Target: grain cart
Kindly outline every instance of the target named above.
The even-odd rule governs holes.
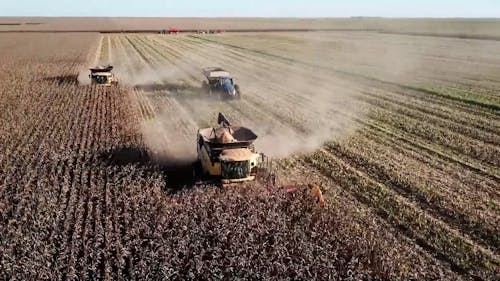
[[[202,70],[203,74],[206,78],[206,81],[203,81],[202,87],[206,93],[210,96],[217,96],[223,99],[241,99],[241,91],[238,85],[234,84],[233,79],[229,72],[221,68],[215,67],[210,67]]]
[[[109,65],[104,65],[106,66],[98,66],[93,68],[89,68],[90,72],[89,78],[91,79],[91,83],[106,86],[110,86],[117,85],[118,81],[114,74],[111,71],[113,70],[113,66]]]
[[[249,181],[253,181],[257,178],[275,181],[271,163],[267,156],[262,153],[257,153],[254,148],[253,143],[257,138],[256,134],[248,128],[232,126],[224,114],[219,113],[218,120],[219,127],[200,129],[197,135],[197,144],[198,160],[195,165],[195,178],[197,181],[201,179],[215,179],[224,185]]]

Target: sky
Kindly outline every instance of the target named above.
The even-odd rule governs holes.
[[[500,18],[500,0],[348,0],[229,0],[90,0],[0,0],[0,16],[92,16],[115,17],[340,17],[363,16],[399,17],[477,17]]]

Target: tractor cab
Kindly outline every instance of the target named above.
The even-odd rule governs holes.
[[[235,84],[233,78],[229,72],[221,68],[215,67],[212,67],[203,69],[203,73],[207,80],[203,82],[202,88],[207,92],[209,96],[218,96],[223,99],[241,99],[241,91],[238,85]]]

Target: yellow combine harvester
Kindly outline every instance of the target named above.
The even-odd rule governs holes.
[[[98,66],[93,68],[89,68],[90,72],[89,78],[91,79],[91,83],[106,86],[114,86],[118,84],[118,81],[114,74],[111,71],[113,70],[113,66],[109,65],[104,65],[106,66]]]
[[[233,127],[223,113],[219,113],[218,120],[219,127],[215,128],[207,128],[198,130],[197,139],[198,162],[195,168],[195,173],[198,178],[216,178],[221,180],[222,184],[228,184],[241,182],[252,181],[258,177],[272,177],[269,159],[262,153],[257,153],[254,148],[253,143],[257,138],[257,135],[250,129],[243,127]]]
[[[253,181],[257,179],[270,187],[275,187],[276,183],[276,176],[272,168],[272,163],[265,154],[256,152],[253,143],[257,138],[257,135],[249,128],[232,126],[224,114],[219,113],[218,120],[219,127],[213,127],[198,130],[197,139],[197,144],[198,160],[195,165],[195,180],[197,184],[212,183],[214,179],[223,186],[244,182]],[[310,184],[306,186],[283,186],[285,192],[294,194],[302,192],[304,196],[312,198],[317,206],[321,208],[325,206],[325,201],[321,190],[317,184]]]

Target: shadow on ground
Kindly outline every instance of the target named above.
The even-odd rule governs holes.
[[[149,156],[147,151],[145,148],[130,146],[125,146],[101,151],[99,155],[99,159],[108,165],[115,166],[138,165],[161,172],[164,176],[165,180],[165,185],[170,192],[174,193],[194,187],[193,166],[195,160],[181,160],[164,158],[160,160],[154,160]]]
[[[167,91],[173,93],[196,93],[201,94],[203,90],[201,87],[197,87],[183,83],[170,83],[164,82],[160,84],[157,83],[143,84],[136,85],[135,88],[141,90],[148,92],[161,91]]]
[[[44,81],[54,82],[58,84],[56,85],[60,85],[64,83],[78,83],[78,75],[76,74],[72,75],[68,75],[56,76],[51,77],[43,78]]]
[[[200,87],[190,85],[183,83],[172,83],[164,82],[161,84],[144,84],[136,85],[135,88],[143,91],[153,95],[162,95],[167,94],[182,103],[183,102],[199,101],[207,103],[212,103],[231,102],[232,99],[225,95],[221,93],[217,92],[210,95],[207,90],[200,86]]]
[[[120,166],[132,164],[147,164],[151,162],[151,160],[146,150],[142,148],[134,147],[121,147],[112,149],[109,150],[101,151],[99,158],[107,163],[111,165],[120,165]]]
[[[194,161],[165,159],[160,162],[162,163],[157,163],[161,168],[167,180],[166,186],[173,192],[177,192],[188,189],[192,188],[195,184],[193,171]]]

